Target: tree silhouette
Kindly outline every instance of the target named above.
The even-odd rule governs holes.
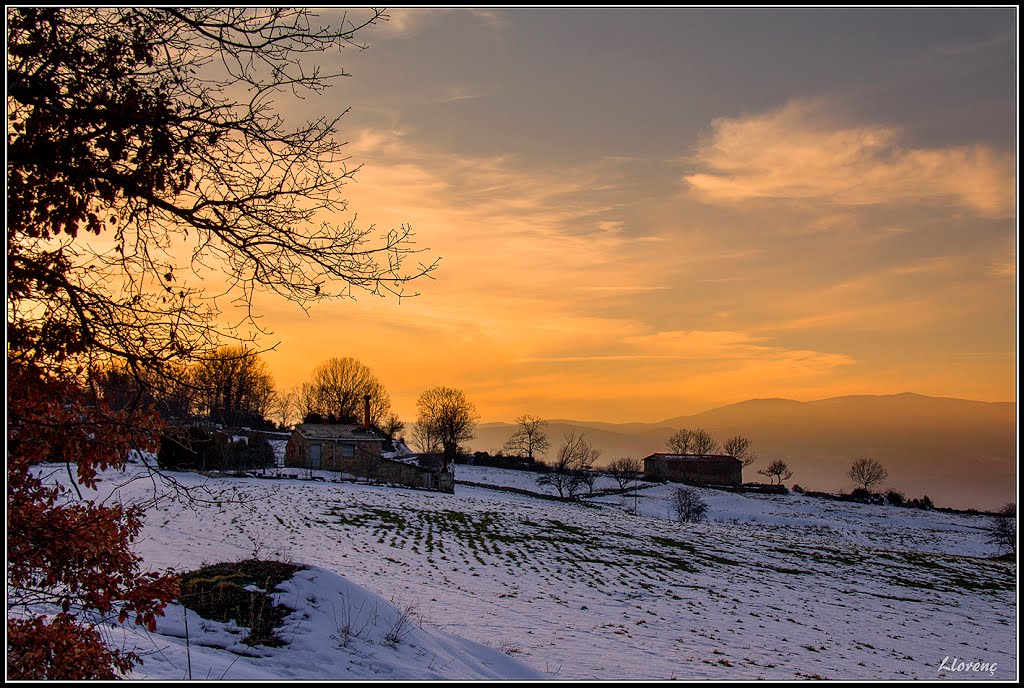
[[[214,422],[234,427],[263,424],[271,412],[276,396],[272,377],[256,351],[243,346],[229,346],[218,349],[213,355],[201,358],[193,365],[191,377],[198,413]]]
[[[370,401],[370,423],[381,428],[387,421],[390,410],[390,396],[380,381],[368,366],[351,357],[336,357],[327,360],[313,370],[311,382],[303,384],[300,396],[300,405],[304,416],[312,414],[334,418],[340,422],[355,424],[364,423],[365,400],[368,394]]]
[[[21,606],[26,614],[8,624],[8,678],[106,679],[128,670],[139,658],[104,645],[81,611],[114,612],[150,625],[174,590],[170,580],[143,572],[129,547],[140,525],[140,510],[94,504],[77,492],[43,485],[29,467],[40,461],[64,461],[81,486],[90,486],[98,469],[123,467],[129,448],[155,449],[161,429],[141,389],[155,391],[168,380],[178,384],[194,360],[212,355],[225,340],[253,341],[263,332],[251,304],[256,289],[271,291],[301,306],[358,293],[405,295],[408,282],[434,270],[436,262],[407,265],[415,250],[408,227],[380,232],[347,216],[342,190],[357,168],[346,167],[335,118],[290,124],[274,110],[274,98],[322,92],[335,77],[304,65],[303,57],[355,44],[355,33],[383,17],[377,10],[355,23],[347,15],[330,26],[304,8],[14,7],[7,9],[7,65],[8,608]],[[130,374],[138,387],[114,410],[101,393],[100,370]],[[246,316],[232,327],[217,319],[225,297],[242,306]],[[33,611],[36,602],[56,602],[61,611],[50,619]]]
[[[420,438],[420,446],[438,444],[442,447],[446,462],[451,462],[455,460],[461,443],[470,440],[475,436],[476,412],[475,407],[467,398],[462,390],[440,386],[427,390],[421,394],[417,402],[418,413],[415,436]]]
[[[728,439],[723,445],[723,450],[726,455],[739,459],[745,468],[751,465],[759,458],[750,448],[751,442],[748,438],[737,435]]]
[[[990,544],[994,544],[1007,554],[1015,557],[1017,540],[1016,525],[1016,505],[1011,502],[1002,507],[990,518],[990,522],[986,532],[986,541]]]
[[[671,453],[683,455],[690,454],[693,450],[693,431],[686,429],[680,429],[668,438],[666,444]]]
[[[772,479],[772,484],[777,484],[781,485],[785,480],[789,480],[793,475],[786,462],[780,459],[773,461],[765,468],[758,471],[758,474],[763,475]]]
[[[853,462],[847,471],[847,475],[852,481],[868,492],[872,486],[883,483],[886,479],[888,474],[885,468],[874,458],[864,457]]]
[[[555,488],[560,496],[574,498],[585,484],[593,492],[594,476],[593,467],[601,452],[590,445],[584,435],[572,432],[566,435],[564,444],[560,447],[554,461],[550,466],[550,471],[537,478],[537,485],[549,485]]]
[[[525,413],[516,419],[517,428],[506,442],[504,446],[504,450],[511,452],[518,456],[525,456],[532,460],[535,452],[544,452],[551,446],[545,430],[548,421]]]

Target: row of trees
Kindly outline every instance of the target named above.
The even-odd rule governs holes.
[[[744,467],[751,465],[757,460],[757,455],[751,450],[751,442],[748,438],[738,435],[728,438],[724,443],[720,444],[708,432],[703,429],[692,430],[688,429],[680,429],[668,438],[666,444],[670,451],[675,454],[705,456],[716,454],[720,452],[738,459],[742,462]]]
[[[190,364],[177,366],[173,374],[160,378],[144,371],[134,372],[121,364],[95,372],[95,380],[105,400],[114,408],[127,410],[152,405],[166,422],[179,423],[197,418],[232,427],[248,426],[257,427],[267,425],[277,402],[277,395],[272,377],[257,351],[245,346],[224,346],[211,353],[198,357]]]

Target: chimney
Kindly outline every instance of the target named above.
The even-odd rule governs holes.
[[[369,393],[364,396],[364,426],[368,431],[371,427],[370,398]]]

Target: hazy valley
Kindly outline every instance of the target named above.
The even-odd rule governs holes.
[[[789,483],[820,491],[850,490],[852,486],[844,473],[852,460],[865,456],[875,457],[887,468],[889,475],[884,487],[901,490],[909,497],[929,496],[939,506],[991,509],[1013,500],[1016,492],[1016,404],[982,402],[908,394],[884,396],[846,396],[807,402],[778,399],[756,399],[655,423],[614,424],[552,419],[548,431],[556,448],[566,432],[583,432],[603,453],[602,462],[621,456],[642,457],[665,449],[667,438],[678,428],[705,428],[721,442],[735,433],[749,437],[760,459],[744,471],[744,481],[767,480],[755,472],[777,457],[786,460],[795,475]],[[506,423],[482,423],[472,444],[476,450],[498,451],[514,428]]]

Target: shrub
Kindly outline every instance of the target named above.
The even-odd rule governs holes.
[[[929,497],[926,495],[920,499],[915,498],[906,503],[907,505],[914,508],[927,509],[931,509],[935,507]]]
[[[250,628],[250,634],[242,641],[249,645],[282,646],[283,642],[274,635],[274,630],[292,610],[282,605],[274,605],[269,593],[304,567],[289,563],[251,559],[239,562],[213,564],[182,575],[180,585],[180,597],[182,604],[204,618],[225,623],[233,618],[239,625]]]
[[[250,437],[243,441],[232,442],[223,432],[210,432],[200,427],[176,428],[162,437],[158,457],[158,462],[161,468],[173,470],[245,470],[273,466],[275,461],[273,449],[267,440],[258,436]]]
[[[1015,556],[1017,535],[1016,530],[1016,504],[1008,503],[1001,508],[990,517],[990,522],[986,534],[986,541],[990,544],[996,545],[1000,550],[1000,554],[1005,554],[1009,556]]]
[[[257,435],[249,437],[247,441],[231,443],[229,447],[233,464],[241,470],[261,468],[275,465],[274,449],[267,439]]]
[[[227,450],[227,438],[222,434],[213,434],[199,427],[178,428],[170,429],[161,439],[157,457],[159,466],[164,469],[177,470],[202,470],[215,469],[223,467]]]
[[[399,612],[390,625],[384,639],[385,644],[393,648],[402,643],[417,624],[416,619],[416,609],[414,604],[407,604],[401,606],[395,605]]]
[[[706,516],[708,509],[707,503],[702,499],[697,491],[692,488],[684,487],[680,487],[673,491],[671,498],[672,505],[678,520],[682,522],[698,522],[703,521]]]
[[[890,505],[899,506],[903,506],[906,501],[906,497],[904,493],[894,489],[890,489],[885,494],[885,498]]]

